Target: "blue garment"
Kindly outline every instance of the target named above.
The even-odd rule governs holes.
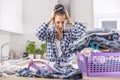
[[[46,41],[47,47],[47,49],[46,56],[48,60],[54,62],[58,63],[63,62],[70,62],[72,59],[72,54],[70,46],[72,45],[73,41],[77,40],[77,39],[83,35],[86,31],[86,27],[81,24],[82,23],[75,22],[73,26],[75,27],[71,28],[65,29],[62,31],[62,38],[60,42],[61,49],[62,53],[60,57],[57,56],[57,50],[55,42],[57,32],[56,32],[54,28],[51,29],[51,27],[50,29],[46,23],[44,23],[37,29],[36,30],[36,38],[37,36],[40,40],[45,41]]]
[[[45,78],[59,79],[65,79],[76,80],[80,79],[78,80],[83,80],[83,78],[82,74],[78,69],[72,68],[68,69],[66,73],[52,72],[45,70],[40,70],[34,71],[26,69],[28,68],[24,68],[22,69],[18,71],[17,71],[15,75],[18,76],[28,77],[32,77]]]

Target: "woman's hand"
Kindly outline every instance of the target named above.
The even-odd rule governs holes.
[[[65,8],[64,12],[65,10],[65,14],[67,21],[69,19],[69,15],[67,10]]]
[[[47,23],[48,25],[52,22],[55,17],[55,10],[52,10],[52,12],[49,19],[48,19]]]
[[[70,23],[72,23],[73,25],[74,21],[69,15],[67,10],[65,8],[65,12],[66,18],[69,22]]]

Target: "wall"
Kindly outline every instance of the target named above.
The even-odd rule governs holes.
[[[75,19],[75,21],[78,21],[84,24],[84,26],[85,24],[88,29],[94,28],[93,27],[93,8],[92,10],[93,6],[92,7],[93,2],[92,4],[93,0],[71,0],[71,17]]]
[[[47,20],[50,15],[50,13],[55,4],[59,3],[58,2],[57,0],[24,0],[24,4],[23,9],[24,7],[23,12],[24,12],[23,17],[24,17],[23,22],[24,27],[23,29],[23,33],[22,35],[12,34],[10,38],[11,42],[11,45],[10,50],[14,50],[17,54],[18,56],[22,56],[22,55],[25,50],[25,48],[27,40],[32,40],[36,42],[38,48],[41,43],[37,38],[36,39],[34,32],[35,34],[35,29],[42,23],[47,21]]]
[[[120,0],[93,0],[93,5],[94,3],[93,10],[94,8],[93,12],[94,10],[94,14],[105,14],[110,13],[108,14],[112,13],[110,14],[114,13],[112,14],[116,13],[120,13]]]
[[[120,27],[120,0],[93,0],[93,12],[94,18],[93,16],[94,20],[93,19],[94,23],[94,27],[97,28],[102,28],[102,21],[117,21],[117,25],[116,23],[117,26],[110,26],[112,25],[105,27],[110,29],[111,28],[112,28],[120,30],[119,25]]]
[[[12,32],[17,33],[22,33],[23,29],[23,0],[15,0],[17,1],[13,0],[0,0],[1,1],[0,6],[0,30]]]

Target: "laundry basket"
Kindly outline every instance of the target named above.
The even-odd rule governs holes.
[[[81,71],[88,76],[108,76],[113,75],[111,76],[115,75],[119,75],[120,77],[120,52],[106,52],[102,53],[104,52],[90,53],[92,54],[88,57],[85,57],[84,55],[79,52],[77,54],[77,59],[78,67],[80,70]]]

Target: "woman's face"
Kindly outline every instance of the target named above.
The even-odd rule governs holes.
[[[54,24],[55,22],[55,30],[58,32],[56,33],[61,33],[64,27],[65,23],[65,15],[55,15]]]

